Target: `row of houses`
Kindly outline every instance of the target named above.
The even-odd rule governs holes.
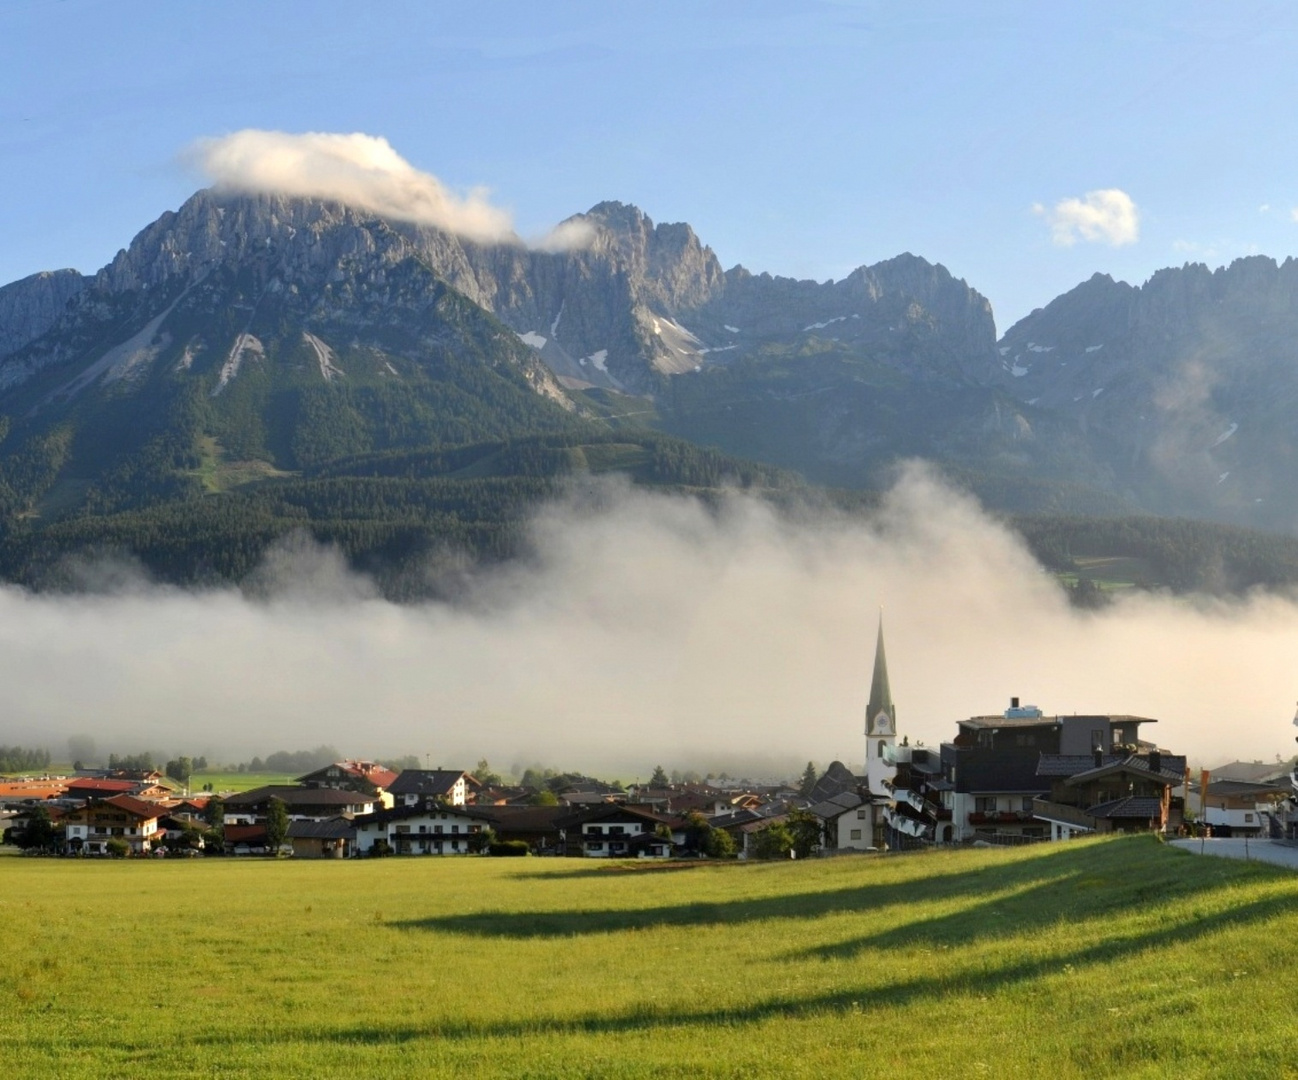
[[[1147,737],[1155,719],[1130,715],[1048,715],[1014,697],[1003,712],[960,720],[952,740],[931,748],[899,741],[880,621],[865,727],[865,770],[859,775],[833,761],[807,794],[782,786],[727,790],[702,784],[622,789],[592,781],[558,793],[558,806],[532,805],[536,793],[522,788],[487,788],[469,772],[447,769],[391,770],[368,760],[334,762],[289,784],[263,787],[224,798],[224,848],[236,854],[266,852],[270,807],[278,802],[288,818],[287,843],[298,856],[335,858],[391,852],[402,855],[451,855],[478,852],[492,840],[539,853],[609,858],[666,858],[693,850],[700,822],[730,835],[739,854],[749,853],[758,834],[799,814],[815,820],[817,847],[823,852],[896,850],[928,844],[1053,842],[1089,834],[1137,831],[1178,832],[1192,816],[1221,834],[1272,835],[1294,827],[1279,808],[1296,786],[1283,764],[1238,775],[1202,776],[1196,789],[1185,756],[1172,753]],[[56,811],[70,852],[105,853],[113,840],[146,854],[206,817],[205,798],[180,799],[154,775],[77,777],[42,795]]]

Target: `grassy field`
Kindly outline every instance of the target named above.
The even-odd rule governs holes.
[[[1298,1013],[1292,999],[1298,949],[1298,875],[1264,866],[1197,857],[1141,837],[1026,848],[766,864],[640,870],[573,860],[395,859],[328,863],[214,860],[106,862],[0,859],[0,919],[8,943],[0,962],[0,1056],[7,1078],[56,1076],[323,1077],[518,1076],[522,1077],[799,1076],[942,1077],[1298,1077]]]
[[[205,785],[211,784],[213,792],[220,793],[241,792],[267,785],[279,785],[292,784],[299,774],[268,773],[249,773],[208,771],[204,770],[193,774],[190,778],[190,790],[195,793],[200,793],[205,789]]]

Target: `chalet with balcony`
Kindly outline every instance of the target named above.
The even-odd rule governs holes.
[[[224,800],[226,826],[264,824],[268,805],[273,797],[283,802],[290,820],[326,820],[339,816],[355,816],[374,812],[378,797],[347,789],[301,787],[290,785],[269,785],[231,795]]]
[[[419,806],[398,806],[354,818],[356,853],[363,855],[372,853],[379,841],[385,841],[392,853],[400,855],[445,855],[468,854],[477,849],[477,836],[491,826],[491,820],[485,811],[472,807],[457,807],[433,803]]]
[[[685,842],[685,820],[636,804],[608,804],[577,811],[558,821],[565,832],[568,853],[598,858],[669,858]]]
[[[1173,789],[1184,782],[1186,758],[1156,749],[1129,753],[1122,748],[1110,753],[1098,748],[1090,755],[1042,755],[1037,774],[1051,784],[1049,793],[1034,799],[1033,810],[1036,819],[1050,827],[1050,839],[1065,839],[1084,833],[1178,830],[1183,820],[1183,799],[1172,795]]]
[[[162,838],[159,826],[159,816],[163,812],[158,805],[127,795],[118,794],[104,799],[93,799],[63,814],[60,823],[64,826],[67,849],[70,853],[100,855],[109,853],[108,842],[115,839],[128,843],[133,854],[148,854]]]
[[[1201,793],[1200,819],[1211,828],[1214,836],[1258,836],[1270,833],[1271,815],[1276,815],[1277,823],[1282,812],[1280,804],[1292,791],[1288,782],[1265,782],[1261,783],[1230,779],[1210,778],[1207,790]]]
[[[474,801],[474,794],[481,785],[477,779],[466,771],[439,769],[431,770],[405,769],[395,778],[387,789],[393,797],[395,807],[410,807],[432,802],[437,802],[459,807]]]
[[[398,776],[398,773],[372,761],[349,759],[327,765],[296,779],[295,783],[305,787],[352,791],[376,797],[378,804],[392,805],[392,799],[384,796]]]

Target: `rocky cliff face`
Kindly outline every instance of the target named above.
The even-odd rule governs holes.
[[[86,288],[87,279],[75,270],[62,270],[35,274],[0,288],[0,359],[15,352],[50,330],[66,312],[69,302]]]
[[[715,255],[686,224],[656,224],[637,207],[606,201],[564,223],[565,234],[578,240],[566,250],[535,250],[521,244],[479,245],[431,228],[379,221],[372,215],[335,204],[271,196],[223,196],[206,190],[147,228],[93,280],[96,291],[115,295],[194,282],[217,266],[246,266],[310,289],[350,278],[371,281],[406,258],[418,258],[448,284],[510,326],[568,386],[603,386],[650,393],[663,389],[662,377],[735,360],[772,337],[788,339],[814,334],[901,356],[914,356],[917,344],[945,377],[982,379],[994,365],[994,330],[988,301],[943,269],[909,254],[857,271],[838,283],[820,283],[753,275],[739,267],[724,274]]]
[[[1000,342],[997,382],[1022,399],[1071,417],[1146,501],[1158,507],[1289,526],[1289,509],[1298,493],[1298,424],[1298,261],[1251,257],[1212,272],[1202,264],[1161,270],[1139,289],[1098,275],[1012,327]]]

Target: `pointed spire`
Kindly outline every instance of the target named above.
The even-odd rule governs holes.
[[[869,702],[866,711],[866,728],[867,734],[873,733],[875,720],[882,713],[886,713],[892,722],[891,734],[896,732],[896,723],[895,708],[891,696],[884,643],[883,622],[883,612],[880,608],[878,634]]]

